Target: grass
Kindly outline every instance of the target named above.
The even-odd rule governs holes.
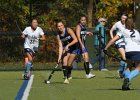
[[[117,78],[117,74],[116,71],[110,71],[106,72],[94,71],[96,75],[96,77],[92,79],[85,79],[85,75],[84,71],[73,71],[72,76],[73,74],[73,78],[70,82],[70,84],[63,84],[63,76],[61,71],[57,71],[52,78],[51,83],[52,84],[44,84],[44,79],[47,79],[50,72],[51,71],[34,71],[33,73],[35,76],[33,84],[30,92],[29,99],[30,100],[112,100],[139,100],[140,96],[139,94],[140,92],[140,76],[136,77],[132,82],[132,85],[129,87],[133,90],[127,91],[123,91],[121,90],[122,80]],[[0,72],[0,100],[13,100],[16,96],[17,93],[21,86],[23,82],[24,81],[20,79],[22,78],[21,76],[22,72]]]

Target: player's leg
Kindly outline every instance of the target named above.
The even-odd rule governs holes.
[[[70,55],[70,53],[67,53],[67,57],[66,55],[62,60],[63,60],[62,65],[63,72],[64,76],[64,83],[67,84],[69,83],[68,78],[68,65],[67,67],[68,63],[68,59]]]
[[[130,88],[129,89],[130,81],[137,76],[140,72],[140,61],[136,61],[138,62],[135,62],[135,66],[136,66],[135,70],[131,71],[127,77],[125,78],[122,86],[122,90],[129,90]]]
[[[135,62],[135,68],[136,66],[135,70],[131,71],[128,77],[129,78],[129,82],[130,81],[138,75],[140,71],[140,61],[136,61],[138,62]]]
[[[32,65],[33,59],[32,54],[28,49],[28,52],[26,52],[26,58],[28,58],[28,61],[26,63],[26,68],[24,73],[24,77],[25,79],[29,79],[30,75],[30,70]]]
[[[86,74],[86,78],[91,78],[95,76],[96,75],[94,75],[90,73],[89,62],[89,56],[87,51],[85,50],[82,55],[84,60],[84,67]]]
[[[121,78],[125,77],[123,76],[123,72],[127,65],[127,63],[122,60],[121,62],[120,60],[120,65],[118,71],[120,79]],[[123,45],[119,47],[118,50],[121,55],[122,59],[126,60],[125,53],[124,47],[125,49],[124,45]]]
[[[25,68],[28,61],[28,57],[26,56],[24,59],[24,66]]]
[[[72,79],[71,74],[71,72],[73,68],[72,69],[72,64],[76,56],[76,54],[71,53],[68,60],[68,78],[69,80]]]

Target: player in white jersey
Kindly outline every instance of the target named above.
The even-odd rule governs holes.
[[[125,21],[127,18],[127,14],[123,14],[121,17],[121,20],[115,23],[112,28],[111,27],[110,34],[111,38],[113,38],[113,32],[115,29],[116,33],[117,33],[124,29],[125,29]],[[120,39],[115,42],[115,46],[116,48],[120,53],[122,57],[122,59],[126,60],[125,59],[125,50],[124,52],[125,47],[125,43],[122,37],[121,39]],[[123,73],[125,66],[126,68],[126,63],[124,61],[120,61],[120,65],[118,70],[120,78],[123,78]]]
[[[24,44],[25,56],[25,67],[26,67],[24,75],[24,79],[29,79],[30,77],[30,71],[33,61],[33,56],[38,50],[39,44],[39,40],[45,40],[45,36],[43,31],[39,26],[38,28],[38,23],[37,19],[33,19],[31,23],[31,26],[25,28],[25,29],[22,34],[22,38],[26,39],[25,40]]]
[[[129,64],[127,65],[134,65],[135,69],[136,70],[131,71],[128,69],[127,68],[124,72],[125,78],[122,86],[122,90],[127,90],[131,89],[129,87],[130,83],[129,82],[135,77],[139,74],[140,70],[140,33],[136,30],[134,28],[134,23],[132,18],[128,18],[125,23],[126,26],[124,27],[127,28],[118,33],[117,34],[114,38],[110,41],[109,42],[105,48],[106,51],[108,47],[112,45],[115,41],[123,37],[125,42],[125,52],[126,52],[125,54],[127,63]]]

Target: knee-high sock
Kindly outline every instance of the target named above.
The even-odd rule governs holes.
[[[126,63],[124,61],[120,61],[120,65],[118,70],[123,72],[126,66]]]
[[[89,62],[84,62],[84,66],[86,74],[88,75],[90,73]]]
[[[129,74],[131,73],[130,70],[126,69],[127,70],[124,70],[123,74],[125,78],[128,78]]]
[[[62,67],[63,69],[64,78],[68,78],[68,70],[67,66],[64,66]]]
[[[31,62],[27,62],[26,67],[25,73],[28,73],[30,71],[32,64]]]
[[[131,80],[139,74],[139,70],[136,69],[134,70],[130,73],[128,77],[129,79],[130,80]]]
[[[73,68],[71,67],[73,66],[68,66],[68,76],[69,78],[71,76],[71,72]]]

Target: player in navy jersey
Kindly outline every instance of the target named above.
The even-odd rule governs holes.
[[[62,21],[58,21],[60,22],[57,22],[57,27],[59,31],[57,36],[59,45],[59,53],[58,62],[60,62],[61,58],[62,59],[62,66],[65,80],[64,81],[65,84],[68,84],[70,79],[71,79],[71,76],[72,64],[76,56],[77,52],[77,46],[76,44],[78,41],[75,34],[72,29],[65,27],[63,22]],[[67,53],[66,56],[65,55],[63,59],[60,57],[62,57],[62,55],[65,53]]]
[[[95,75],[90,73],[89,62],[89,57],[88,52],[86,46],[86,36],[89,35],[94,35],[92,33],[87,31],[86,26],[86,17],[85,16],[81,16],[80,18],[80,22],[76,27],[76,32],[77,38],[79,42],[78,45],[79,43],[78,47],[79,51],[77,52],[80,54],[82,54],[84,61],[84,66],[86,74],[86,78],[91,78],[95,76]]]
[[[127,68],[124,72],[124,74],[125,78],[122,86],[122,90],[129,90],[130,81],[139,74],[140,70],[140,33],[136,30],[134,28],[134,23],[132,18],[128,18],[125,23],[125,29],[121,30],[123,31],[118,32],[116,36],[109,42],[105,48],[106,51],[108,47],[112,45],[115,41],[121,38],[124,38],[125,44],[125,53],[126,51],[125,55],[128,66],[128,67],[134,65],[133,66],[135,67],[135,70],[131,71],[129,70],[131,69]]]

